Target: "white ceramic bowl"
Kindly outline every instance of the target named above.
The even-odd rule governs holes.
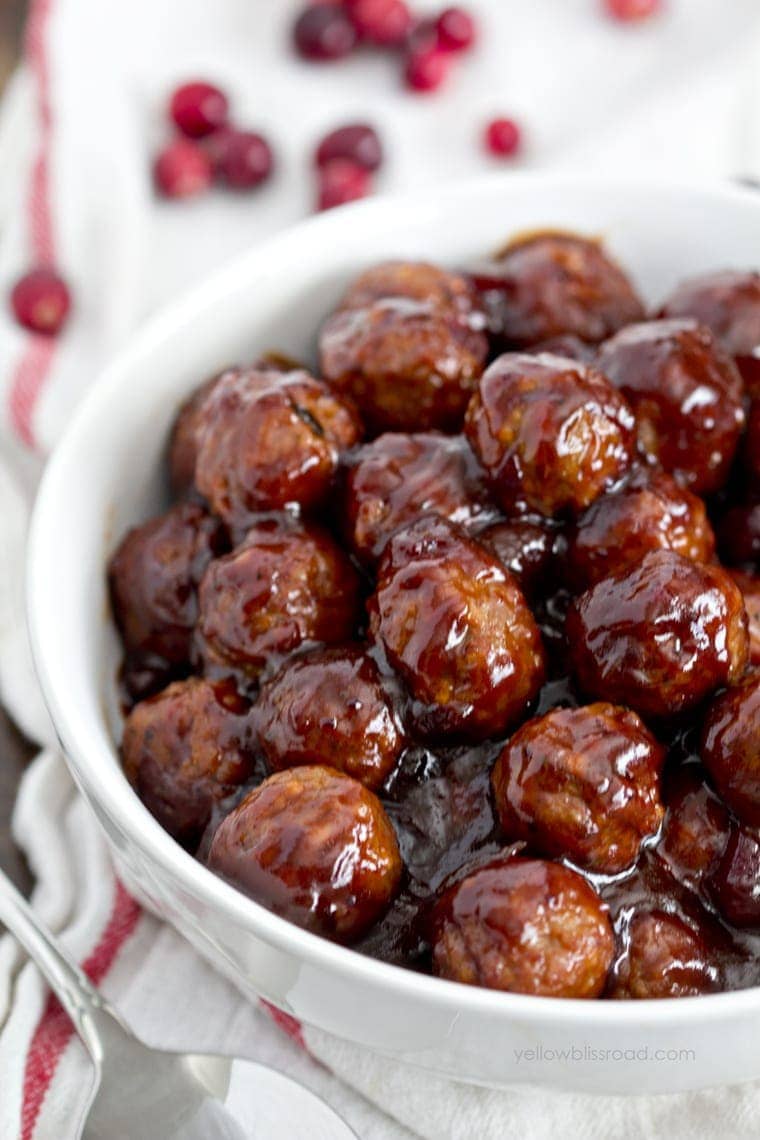
[[[653,303],[686,275],[717,267],[760,267],[760,193],[725,187],[702,188],[569,178],[500,175],[440,192],[367,202],[311,220],[251,250],[136,336],[130,349],[97,380],[47,468],[33,520],[29,567],[29,618],[39,678],[73,774],[104,828],[126,885],[250,994],[263,996],[307,1023],[422,1068],[481,1083],[534,1082],[549,1086],[617,1093],[666,1092],[760,1077],[760,989],[673,1001],[587,1002],[495,993],[404,971],[319,939],[276,917],[217,878],[177,846],[142,806],[121,773],[115,746],[114,680],[119,651],[108,615],[103,579],[106,557],[125,528],[162,508],[161,460],[169,426],[180,400],[203,378],[225,365],[274,347],[305,359],[313,355],[315,331],[352,273],[387,257],[426,258],[454,266],[499,245],[516,231],[548,225],[602,236]]]

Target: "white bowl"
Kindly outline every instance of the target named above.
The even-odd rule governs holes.
[[[496,1085],[518,1082],[610,1093],[669,1092],[760,1077],[760,988],[673,1001],[582,1002],[497,993],[422,976],[362,956],[289,925],[214,876],[173,842],[144,808],[122,775],[115,746],[114,681],[119,651],[105,604],[104,567],[108,553],[125,528],[162,508],[161,461],[169,426],[179,402],[199,381],[225,365],[274,347],[298,357],[312,356],[315,331],[347,280],[360,268],[387,257],[426,258],[454,266],[495,247],[516,231],[545,226],[573,229],[603,237],[653,303],[688,274],[717,267],[760,267],[760,193],[725,186],[705,188],[569,178],[499,175],[439,192],[369,202],[308,221],[248,252],[137,335],[130,349],[97,380],[48,466],[37,503],[31,534],[28,589],[31,636],[41,685],[75,778],[104,828],[126,886],[252,996],[260,994],[303,1021],[408,1063],[465,1080]]]

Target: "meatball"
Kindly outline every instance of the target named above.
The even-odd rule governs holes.
[[[255,735],[248,703],[239,695],[231,681],[218,682],[192,677],[171,684],[159,694],[136,705],[125,721],[122,746],[124,772],[145,805],[167,831],[189,849],[196,847],[216,805],[251,777],[255,760]]]
[[[708,712],[701,739],[701,757],[721,797],[740,819],[751,826],[760,827],[760,672],[754,671],[740,685],[716,698]]]
[[[206,670],[215,674],[241,674],[255,681],[270,660],[291,652],[307,641],[333,643],[352,639],[359,615],[359,580],[349,560],[326,532],[315,526],[300,524],[288,516],[262,518],[248,533],[244,542],[232,553],[212,563],[202,579],[199,594],[200,615],[197,630],[197,642]]]
[[[627,398],[637,417],[639,445],[643,452],[697,494],[716,492],[726,481],[745,423],[742,380],[731,358],[720,347],[710,331],[693,320],[663,320],[638,324],[622,330],[600,347],[596,365]]]
[[[691,278],[679,284],[662,307],[661,316],[675,318],[691,317],[711,329],[725,351],[735,357],[741,369],[744,358],[751,357],[754,349],[760,345],[760,274],[755,272],[723,271]]]
[[[472,275],[488,314],[490,327],[497,337],[509,347],[525,348],[547,339],[571,335],[585,342],[599,342],[627,324],[643,319],[644,309],[629,279],[605,251],[600,242],[577,235],[555,232],[540,232],[513,241],[496,257],[475,268]]]
[[[433,969],[437,975],[463,983],[506,991],[551,997],[596,998],[603,992],[614,952],[614,940],[606,908],[592,887],[579,873],[561,865],[534,859],[513,857],[484,866],[448,890],[436,906],[433,919]]]
[[[717,526],[717,534],[720,556],[723,561],[731,565],[742,565],[753,566],[760,563],[760,503],[745,505],[737,505],[729,509],[721,518]]]
[[[508,839],[522,839],[543,855],[566,857],[587,870],[607,874],[620,872],[635,862],[643,840],[657,832],[664,814],[660,796],[660,773],[666,752],[632,711],[601,703],[574,709],[557,708],[528,722],[513,736],[498,756],[492,775],[493,792],[502,829]]]
[[[710,883],[712,900],[723,918],[737,928],[760,930],[760,837],[740,827],[734,827],[728,840],[723,856],[713,874]]]
[[[742,455],[746,471],[750,477],[749,484],[756,496],[760,485],[760,455],[758,451],[760,447],[760,346],[755,362],[758,372],[757,389],[759,394],[750,402],[747,420],[747,427],[742,449]]]
[[[392,667],[400,674],[420,708],[415,709],[419,728],[433,736],[461,735],[468,740],[496,735],[522,715],[540,687],[544,674],[544,655],[539,630],[514,579],[493,556],[446,521],[425,517],[391,537],[380,564],[377,589],[369,603],[371,635],[381,644]]]
[[[497,359],[484,373],[468,407],[465,425],[467,437],[490,479],[494,495],[507,514],[529,507],[548,517],[566,510],[579,513],[623,475],[631,462],[634,441],[634,419],[624,400],[599,372],[569,359],[550,355],[507,354]]]
[[[235,368],[219,374],[211,378],[196,389],[181,406],[175,418],[171,432],[168,453],[169,470],[171,487],[176,496],[184,496],[194,487],[197,452],[196,432],[201,421],[203,403],[218,380],[226,376],[236,376],[240,374],[240,369]]]
[[[321,328],[319,345],[322,376],[340,393],[352,397],[373,435],[388,430],[415,432],[429,429],[458,430],[471,393],[485,363],[488,349],[484,318],[471,285],[463,278],[425,264],[392,263],[372,269],[351,285],[340,306]]]
[[[267,908],[306,929],[341,942],[354,941],[385,912],[399,886],[403,866],[393,828],[379,800],[358,781],[326,767],[310,766],[277,772],[248,794],[221,823],[212,840],[207,861],[209,867]]]
[[[730,819],[727,809],[705,782],[703,771],[699,765],[689,764],[677,770],[668,791],[666,816],[661,839],[658,845],[658,852],[676,878],[694,888],[700,886],[719,860],[728,842]]]
[[[410,262],[393,260],[373,265],[351,282],[340,303],[339,309],[364,309],[378,301],[392,297],[425,303],[433,307],[460,317],[475,328],[485,328],[485,315],[477,307],[472,285],[466,277],[426,262]]]
[[[384,690],[376,664],[361,648],[348,646],[315,651],[285,663],[273,678],[263,685],[255,709],[260,745],[271,768],[275,770],[310,764],[326,765],[344,772],[373,790],[379,788],[395,767],[406,741],[389,697]]]
[[[750,663],[754,666],[760,665],[760,577],[755,576],[732,570],[731,575],[741,591],[748,619],[748,625],[750,648]]]
[[[572,359],[579,363],[593,366],[597,349],[597,345],[584,341],[574,334],[564,334],[548,338],[525,348],[525,351],[531,354],[549,353]]]
[[[176,505],[164,514],[127,532],[109,563],[108,574],[113,613],[127,651],[142,658],[157,657],[171,665],[184,664],[190,659],[193,628],[197,618],[197,586],[209,563],[227,548],[227,539],[223,526],[199,504],[188,502]]]
[[[665,717],[692,709],[717,688],[740,680],[747,663],[749,647],[746,615],[740,591],[728,574],[717,566],[700,566],[671,551],[660,550],[647,553],[636,566],[625,568],[596,583],[570,605],[566,623],[566,635],[573,672],[583,691],[596,698],[628,705],[644,716]]]
[[[435,513],[451,521],[469,527],[495,513],[489,501],[482,473],[466,441],[461,437],[448,437],[435,432],[413,434],[387,433],[361,448],[348,475],[346,501],[347,527],[352,548],[359,558],[370,565],[380,556],[387,540],[393,532],[424,514]]]
[[[567,564],[572,582],[582,589],[613,572],[638,563],[648,551],[659,549],[671,550],[697,563],[710,562],[714,556],[715,540],[702,500],[680,486],[671,476],[659,471],[645,470],[636,474],[621,490],[601,496],[580,517],[568,537]]]
[[[270,369],[251,369],[226,373],[214,385],[202,404],[195,432],[196,447],[195,480],[198,490],[230,528],[238,530],[250,525],[257,513],[295,505],[309,510],[323,502],[331,488],[341,450],[354,446],[360,435],[356,414],[332,394],[326,385],[303,371],[280,373]]]
[[[711,992],[719,988],[720,973],[703,937],[679,916],[659,909],[637,911],[633,916],[628,927],[626,952],[619,961],[610,996],[617,998],[643,999],[652,998],[674,998]]]
[[[495,554],[504,567],[515,577],[526,597],[533,597],[546,582],[553,565],[557,532],[549,528],[543,520],[539,521],[526,518],[518,518],[496,523],[479,532],[476,540]]]

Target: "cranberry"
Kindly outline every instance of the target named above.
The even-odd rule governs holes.
[[[485,141],[486,149],[493,155],[499,157],[511,157],[519,151],[521,144],[521,129],[514,120],[507,118],[496,118],[488,124],[485,133]]]
[[[296,50],[303,58],[314,61],[327,61],[341,58],[349,54],[357,43],[357,34],[355,26],[343,5],[339,3],[320,3],[306,8],[297,19],[293,27],[293,40]]]
[[[219,128],[204,138],[202,144],[203,149],[211,164],[215,176],[221,177],[223,163],[230,145],[231,138],[238,133],[237,129],[229,125],[224,125]]]
[[[182,85],[175,90],[171,98],[169,108],[170,117],[182,133],[191,138],[202,138],[227,123],[229,104],[226,94],[217,87],[206,82],[197,81]]]
[[[407,87],[418,92],[429,92],[438,89],[445,80],[448,69],[447,54],[436,47],[422,50],[409,55],[406,63],[404,76]]]
[[[405,50],[408,56],[417,55],[421,53],[441,48],[439,41],[437,22],[434,18],[425,17],[416,20],[410,29],[405,42]]]
[[[359,36],[364,40],[382,47],[391,47],[403,44],[412,26],[412,17],[408,7],[404,0],[347,0],[347,6],[350,17]]]
[[[61,329],[69,312],[71,300],[69,289],[61,277],[53,269],[41,267],[27,273],[18,280],[11,293],[11,304],[16,320],[27,328],[38,333],[55,334]]]
[[[211,185],[213,174],[211,161],[201,146],[186,139],[178,139],[166,146],[157,157],[154,166],[154,178],[157,189],[165,196],[171,198],[183,198],[196,195],[204,191]]]
[[[270,145],[264,137],[254,132],[227,128],[212,136],[213,144],[206,152],[210,156],[215,172],[220,179],[235,189],[251,189],[263,183],[271,174],[273,167],[273,155]]]
[[[661,0],[603,0],[605,11],[611,16],[619,21],[628,22],[644,19],[654,15],[661,8]]]
[[[320,170],[319,183],[318,210],[325,210],[364,198],[371,191],[372,183],[370,172],[354,161],[336,158],[325,164]]]
[[[463,8],[455,7],[450,7],[441,12],[436,22],[438,41],[442,48],[452,51],[465,51],[473,45],[476,35],[476,27],[475,22],[471,14]]]
[[[343,126],[332,131],[323,138],[318,147],[315,156],[316,165],[321,168],[331,161],[337,159],[348,159],[369,171],[375,171],[382,163],[382,148],[379,136],[373,127],[367,124],[357,123]]]

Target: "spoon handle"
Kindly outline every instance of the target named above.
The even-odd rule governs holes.
[[[113,1016],[113,1012],[83,972],[59,945],[4,873],[0,869],[0,921],[25,949],[42,973],[69,1016],[77,1032],[94,1060],[99,1063],[102,1057],[101,1041],[97,1026],[104,1014]]]

